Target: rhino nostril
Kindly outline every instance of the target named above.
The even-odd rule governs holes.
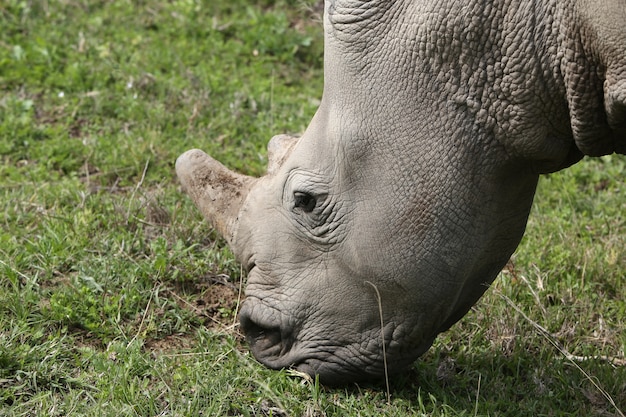
[[[240,315],[240,321],[241,327],[252,350],[255,356],[277,356],[283,353],[283,342],[281,334],[281,330],[279,326],[264,326],[255,321],[249,315]]]

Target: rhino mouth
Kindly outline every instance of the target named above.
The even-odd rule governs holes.
[[[305,343],[297,342],[296,331],[290,326],[280,325],[280,312],[257,299],[250,297],[245,300],[239,315],[240,325],[252,353],[259,362],[272,369],[294,369],[313,376],[323,373],[320,377],[328,376],[328,372],[320,372],[321,368],[326,368],[329,364],[320,356],[324,356],[322,351],[302,348]]]
[[[307,349],[298,346],[306,343],[297,343],[293,332],[285,331],[283,327],[254,319],[243,306],[240,315],[240,325],[253,355],[262,364],[272,369],[294,369],[315,378],[317,375],[321,383],[332,386],[345,384],[346,382],[373,378],[364,378],[362,366],[346,366],[346,362],[336,359],[334,352],[337,348],[327,346]]]
[[[272,369],[293,369],[318,378],[322,384],[333,386],[355,381],[364,382],[380,382],[384,373],[382,358],[377,357],[375,353],[361,351],[359,342],[334,344],[325,338],[313,340],[299,340],[298,335],[302,336],[295,327],[281,323],[281,313],[276,309],[253,297],[249,297],[245,301],[239,314],[240,325],[252,353],[259,362]],[[404,368],[416,358],[412,355],[411,358],[396,358],[388,363],[390,373],[395,373]]]

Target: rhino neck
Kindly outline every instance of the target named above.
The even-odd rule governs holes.
[[[374,8],[357,16],[339,3],[327,7],[326,30],[326,84],[334,87],[324,92],[340,99],[345,90],[354,91],[354,95],[370,95],[369,103],[385,102],[385,97],[393,96],[400,112],[415,108],[414,114],[443,111],[471,119],[483,138],[498,141],[512,159],[526,161],[538,173],[547,173],[562,169],[580,160],[583,155],[600,155],[624,150],[626,141],[626,83],[619,84],[619,74],[625,70],[623,47],[626,43],[625,12],[612,1],[608,11],[598,11],[584,1],[512,2],[486,2],[477,0],[468,2],[394,2],[392,6]],[[420,126],[420,120],[416,118],[414,125]]]

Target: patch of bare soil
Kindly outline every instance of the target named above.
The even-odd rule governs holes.
[[[198,316],[204,318],[203,323],[205,326],[213,329],[225,330],[229,332],[234,332],[235,317],[240,299],[240,289],[237,285],[230,281],[228,276],[220,274],[221,275],[209,275],[192,282],[188,282],[177,283],[169,291],[170,294],[181,308],[191,311]]]
[[[193,281],[176,282],[166,289],[167,296],[177,304],[180,308],[188,311],[198,318],[202,326],[217,332],[227,333],[236,337],[240,345],[243,341],[243,337],[238,331],[236,316],[240,300],[238,284],[234,284],[227,275],[220,274],[201,277]],[[165,354],[182,351],[193,347],[195,338],[193,334],[187,333],[177,333],[157,338],[150,338],[145,341],[145,348],[159,354]]]
[[[180,335],[172,335],[159,339],[150,339],[145,342],[144,348],[155,353],[169,353],[173,351],[178,351],[188,349],[193,346],[193,337],[189,335],[183,334]]]

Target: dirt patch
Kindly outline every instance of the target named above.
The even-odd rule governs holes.
[[[194,339],[191,335],[181,334],[179,335],[172,335],[159,339],[151,339],[146,341],[144,348],[155,353],[164,354],[190,349],[194,344]]]
[[[168,354],[187,350],[193,347],[196,339],[193,328],[200,326],[217,332],[234,336],[239,346],[243,343],[244,337],[238,330],[238,323],[236,317],[240,300],[238,283],[233,283],[227,275],[208,275],[192,281],[173,282],[162,292],[181,309],[188,311],[196,318],[190,328],[182,333],[176,333],[154,337],[148,337],[145,342],[145,348],[156,354]],[[156,314],[167,314],[165,310],[157,310]]]
[[[239,284],[230,281],[228,275],[209,275],[194,281],[189,281],[176,283],[173,288],[169,289],[169,293],[181,308],[192,311],[196,315],[204,318],[203,323],[206,327],[214,329],[224,330],[235,333],[236,321],[235,317],[238,310],[238,303],[241,301]]]

